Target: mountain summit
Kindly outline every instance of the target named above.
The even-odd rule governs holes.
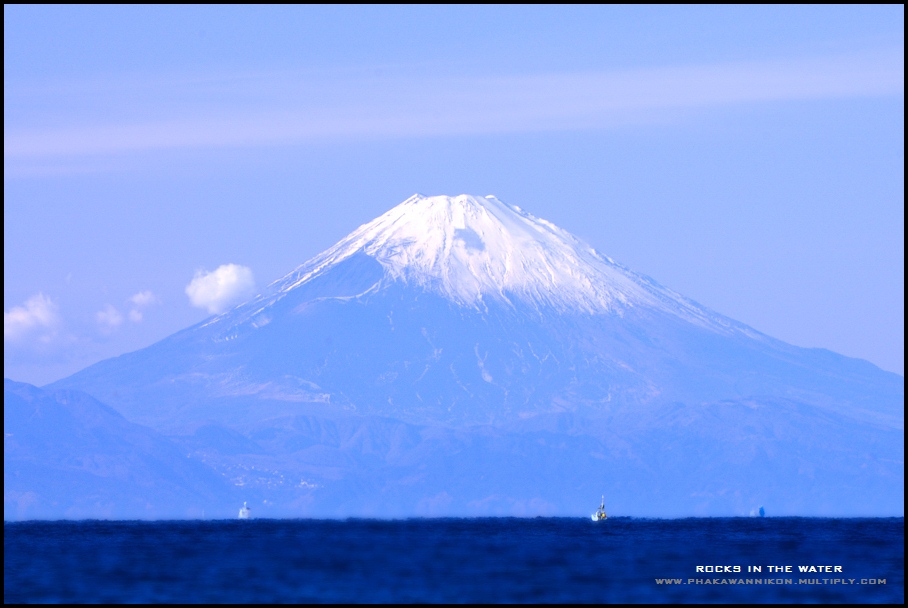
[[[494,196],[477,197],[469,195],[425,197],[417,193],[381,216],[354,231],[340,242],[271,285],[266,295],[255,299],[248,307],[273,302],[325,274],[352,257],[362,254],[380,263],[384,276],[368,288],[374,290],[395,281],[441,296],[458,305],[477,310],[487,310],[490,302],[556,313],[621,314],[630,307],[656,308],[697,324],[712,326],[715,330],[747,329],[616,263],[566,231]]]
[[[771,501],[774,514],[893,513],[903,508],[903,379],[867,363],[822,350],[793,347],[709,310],[612,261],[563,230],[495,197],[415,195],[286,275],[250,301],[134,353],[97,363],[51,387],[81,390],[117,409],[128,419],[174,437],[221,474],[275,506],[274,514],[517,514],[586,512],[590,496],[612,495],[612,510],[637,515],[742,514]]]
[[[276,283],[281,292],[291,290],[357,253],[368,255],[380,263],[388,277],[436,293],[464,306],[483,309],[483,299],[509,303],[512,299],[561,312],[613,313],[637,305],[660,307],[681,312],[697,310],[688,301],[617,264],[565,231],[493,196],[479,197],[467,195],[426,197],[416,194],[374,220],[362,226],[334,246]]]

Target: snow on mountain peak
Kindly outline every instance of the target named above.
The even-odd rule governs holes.
[[[557,310],[592,313],[615,312],[637,305],[669,309],[702,319],[704,311],[688,300],[617,264],[560,228],[492,196],[478,197],[469,195],[428,197],[417,194],[352,233],[332,247],[275,284],[281,293],[290,290],[356,253],[363,253],[377,260],[390,278],[440,294],[463,306],[479,308],[489,299],[512,303],[517,300]]]

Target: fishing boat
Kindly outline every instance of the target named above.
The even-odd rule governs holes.
[[[591,519],[595,522],[602,521],[607,519],[607,515],[604,506],[604,494],[602,497],[601,503],[599,507],[596,512],[591,515]]]
[[[248,507],[246,502],[244,501],[243,507],[239,511],[238,519],[249,519],[251,516],[251,509]]]

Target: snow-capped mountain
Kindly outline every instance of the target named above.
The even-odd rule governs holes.
[[[381,282],[399,282],[438,295],[462,307],[485,311],[489,302],[556,313],[620,314],[632,307],[653,308],[674,314],[688,321],[726,331],[732,326],[745,329],[639,274],[633,272],[600,253],[562,229],[492,196],[479,197],[467,195],[425,197],[417,193],[375,220],[364,225],[322,253],[271,285],[267,295],[257,298],[244,308],[268,305],[330,271],[334,267],[360,253],[377,261],[385,271],[382,278],[367,289],[378,289]]]
[[[609,259],[560,228],[493,197],[415,195],[276,281],[254,299],[142,350],[96,364],[52,386],[83,390],[137,422],[178,438],[226,476],[252,461],[281,480],[298,479],[294,487],[243,477],[240,483],[285,506],[306,504],[309,513],[462,513],[572,512],[584,501],[615,489],[615,503],[641,515],[745,512],[773,496],[775,513],[886,512],[901,509],[904,378],[825,350],[793,347],[714,312]],[[210,438],[238,435],[249,441],[242,450]]]

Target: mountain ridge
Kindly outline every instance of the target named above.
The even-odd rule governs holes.
[[[167,438],[149,428],[129,422],[113,409],[78,390],[47,390],[4,378],[4,519],[54,517],[79,518],[129,518],[200,517],[207,511],[214,514],[235,489],[197,460],[188,459],[182,449]]]

